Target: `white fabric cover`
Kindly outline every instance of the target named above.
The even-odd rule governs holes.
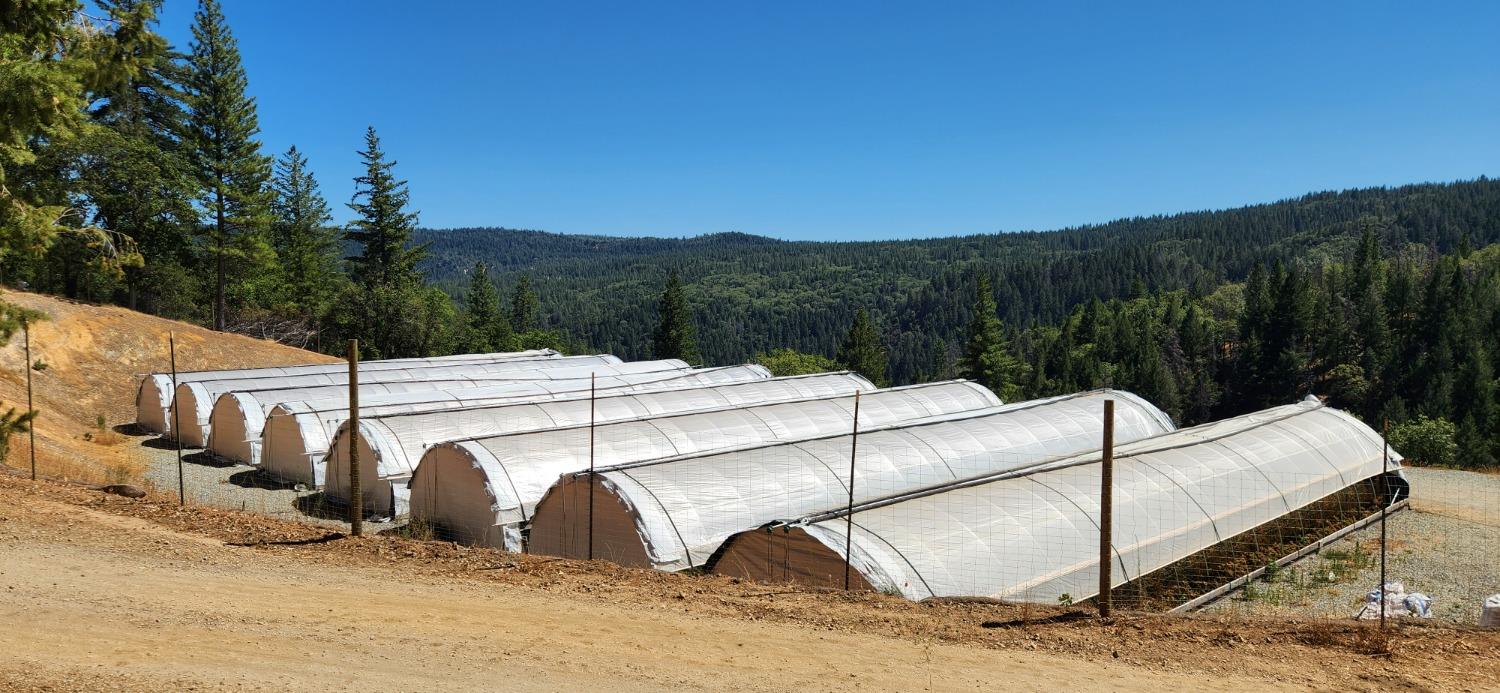
[[[399,480],[392,500],[388,489],[379,491],[387,498],[371,497],[369,507],[400,515],[406,514],[406,486],[403,479],[409,477],[427,449],[439,443],[546,429],[588,425],[592,406],[586,393],[566,398],[422,412],[364,416],[360,419],[361,435],[373,456],[360,458],[368,488],[376,490],[375,480]],[[593,421],[600,423],[793,400],[821,400],[875,389],[874,385],[860,375],[845,371],[708,386],[623,393],[613,392],[592,400]],[[332,498],[348,498],[349,429],[347,420],[340,426],[326,464],[326,488]]]
[[[1113,583],[1123,584],[1382,473],[1381,436],[1347,413],[1310,401],[1169,433],[1116,448]],[[854,511],[853,566],[878,590],[896,590],[913,600],[934,596],[981,596],[1055,604],[1063,593],[1078,601],[1097,594],[1098,576],[1099,457],[1097,451],[1023,470],[955,484],[949,490]],[[843,558],[847,517],[831,512],[803,529]],[[1392,450],[1390,468],[1397,471],[1401,457]]]
[[[599,478],[631,508],[653,567],[673,571],[704,565],[721,544],[736,533],[774,521],[847,504],[852,435],[839,436],[704,456],[689,456],[600,472]],[[854,494],[857,502],[1099,448],[1102,440],[1103,400],[1116,399],[1115,441],[1130,442],[1174,430],[1169,417],[1145,400],[1122,391],[1094,391],[1000,406],[955,417],[904,423],[859,434],[855,453]]]
[[[474,382],[475,386],[519,378],[535,378],[527,374],[547,369],[580,366],[601,366],[619,364],[619,359],[609,355],[596,355],[538,359],[517,359],[449,364],[421,364],[403,368],[387,368],[360,372],[360,384],[435,381]],[[208,437],[212,407],[219,396],[227,392],[264,390],[309,387],[348,386],[347,366],[343,371],[330,373],[217,380],[179,384],[168,415],[175,418],[181,410],[182,440],[185,445],[204,446]],[[686,364],[678,361],[679,368],[687,368]]]
[[[821,400],[766,404],[612,423],[594,428],[595,465],[605,466],[834,434],[850,430],[853,420],[853,396],[842,396]],[[427,487],[420,477],[450,463],[479,468],[497,526],[516,527],[528,520],[536,504],[560,476],[589,468],[588,426],[584,426],[442,444],[428,450],[410,480],[412,518],[419,521],[435,501],[424,497]],[[976,383],[961,380],[878,390],[861,396],[860,426],[880,426],[941,415],[950,415],[999,405],[997,396]],[[507,548],[518,551],[521,547],[507,542]]]
[[[257,464],[259,443],[266,419],[273,407],[282,402],[322,398],[341,397],[347,410],[348,385],[321,385],[308,387],[278,387],[227,392],[219,396],[212,409],[209,421],[208,450],[221,457],[250,464]],[[429,393],[493,387],[516,382],[541,381],[545,382],[586,380],[591,376],[633,375],[670,376],[689,370],[684,362],[675,359],[611,364],[563,365],[564,358],[538,362],[537,368],[456,380],[426,380],[360,384],[361,405],[367,397],[372,398],[390,394]],[[225,439],[214,433],[218,422],[234,418],[235,422],[225,428],[232,433]]]
[[[601,376],[589,379],[515,381],[501,385],[447,390],[420,391],[361,397],[361,414],[371,416],[441,410],[575,396],[594,385],[600,393],[634,392],[660,388],[694,387],[765,379],[770,377],[770,372],[760,365],[748,365]],[[334,433],[347,420],[348,402],[346,390],[341,396],[299,401],[285,401],[271,407],[262,423],[261,438],[251,451],[253,464],[261,465],[268,473],[285,480],[320,486],[325,483],[324,458],[330,450]]]
[[[136,403],[138,424],[147,430],[156,433],[166,433],[169,427],[168,409],[174,396],[172,381],[173,377],[170,373],[152,373],[142,377],[137,389]],[[280,378],[289,376],[340,372],[347,371],[347,364],[333,363],[261,368],[177,372],[177,384],[218,380],[253,378]],[[484,354],[462,354],[438,357],[376,360],[361,363],[362,368],[368,367],[371,371],[404,368],[424,364],[448,364],[516,359],[556,358],[562,356],[551,348],[516,352],[503,352]]]

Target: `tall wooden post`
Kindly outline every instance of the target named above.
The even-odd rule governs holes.
[[[23,316],[21,323],[23,331],[27,397],[27,413],[33,412],[32,360],[29,343],[29,320]],[[35,417],[27,424],[29,441],[30,475],[32,480],[36,480],[35,421]]]
[[[851,582],[852,540],[852,533],[854,493],[859,425],[860,391],[856,391],[854,402],[853,423],[848,488],[848,497],[846,511],[846,542],[844,574],[844,589],[849,591]]]
[[[1114,464],[1113,446],[1114,436],[1114,400],[1108,398],[1104,403],[1104,412],[1101,466],[1099,566],[1099,586],[1097,602],[1100,616],[1106,618],[1111,615],[1112,605],[1112,563],[1113,478]]]
[[[348,424],[350,435],[349,453],[350,515],[351,535],[357,537],[362,535],[363,503],[359,457],[359,403],[358,380],[358,339],[351,339],[348,344],[349,388],[349,413]]]
[[[179,486],[179,506],[185,506],[185,482],[182,455],[182,447],[180,417],[180,407],[176,399],[176,390],[178,386],[178,379],[175,358],[175,334],[169,331],[169,354],[172,382],[172,402],[171,407],[173,420],[171,426],[172,435],[176,442],[176,458]]]

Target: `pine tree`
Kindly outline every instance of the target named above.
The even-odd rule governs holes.
[[[229,263],[234,260],[241,275],[260,278],[273,259],[263,234],[269,222],[269,196],[270,158],[261,154],[255,100],[246,93],[248,82],[236,44],[217,0],[201,0],[192,29],[193,37],[186,86],[189,115],[187,136],[192,163],[206,195],[203,202],[211,221],[203,233],[214,273],[213,310],[213,329],[224,330],[227,323],[227,293],[229,289]]]
[[[696,331],[690,309],[687,303],[684,289],[676,270],[672,270],[660,299],[658,325],[653,335],[653,354],[656,359],[680,359],[696,366],[701,362],[697,344]]]
[[[972,319],[968,329],[968,338],[960,366],[963,376],[988,388],[1005,401],[1022,399],[1021,383],[1025,380],[1025,366],[1012,354],[1001,323],[988,276],[981,274],[978,281]]]
[[[521,275],[512,293],[509,318],[512,330],[516,333],[525,333],[538,328],[539,298],[531,287],[531,281],[528,275]]]
[[[286,299],[304,318],[321,315],[341,287],[339,264],[341,260],[337,231],[329,226],[332,217],[328,204],[321,194],[316,180],[307,165],[307,158],[293,145],[278,159],[272,185],[275,195],[272,206],[274,214],[271,237],[273,247],[279,260],[282,285]]]
[[[410,198],[406,181],[397,179],[393,172],[396,161],[387,161],[375,129],[368,127],[365,136],[365,148],[359,152],[365,173],[355,178],[356,191],[348,207],[358,215],[345,231],[344,237],[359,244],[362,250],[352,261],[354,279],[367,287],[380,286],[401,286],[421,281],[415,265],[426,256],[426,246],[409,247],[417,222],[417,213],[405,211]]]
[[[836,356],[836,360],[846,368],[858,373],[877,385],[883,387],[888,385],[886,374],[888,362],[886,353],[874,325],[865,309],[859,309],[856,313],[854,321]]]
[[[405,211],[409,196],[405,182],[393,176],[394,161],[387,161],[374,128],[368,128],[365,136],[366,148],[360,152],[366,171],[355,178],[356,192],[348,206],[359,215],[344,231],[344,238],[360,244],[360,254],[350,260],[357,286],[339,301],[350,310],[330,311],[334,334],[362,339],[370,357],[393,358],[428,356],[449,351],[455,339],[450,328],[456,320],[451,302],[441,290],[426,286],[415,265],[425,254],[425,246],[409,247],[418,215]]]
[[[513,349],[514,337],[509,319],[501,315],[499,297],[484,261],[476,262],[471,272],[469,287],[465,297],[465,333],[461,349],[470,353],[486,353]]]

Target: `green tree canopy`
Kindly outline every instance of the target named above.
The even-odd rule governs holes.
[[[886,374],[888,363],[885,350],[881,343],[881,339],[866,309],[859,309],[856,313],[854,321],[841,346],[836,357],[838,362],[847,368],[862,375],[878,386],[884,387],[889,384]]]
[[[660,298],[657,326],[653,334],[653,354],[656,359],[680,359],[694,366],[701,363],[696,338],[696,330],[681,280],[676,270],[672,270]]]

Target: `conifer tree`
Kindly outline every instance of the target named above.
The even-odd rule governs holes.
[[[270,265],[272,258],[264,233],[269,221],[269,196],[270,158],[261,154],[255,100],[246,93],[248,82],[238,48],[217,0],[201,0],[192,29],[193,39],[186,82],[187,103],[190,111],[187,136],[192,161],[204,193],[204,204],[209,220],[203,232],[205,248],[213,268],[213,328],[225,330],[230,261],[237,263],[241,276],[263,277],[262,269]]]
[[[880,337],[866,310],[862,308],[856,312],[854,321],[836,356],[836,360],[846,368],[858,373],[877,385],[883,387],[888,385],[886,374],[888,363],[886,352],[881,343]]]
[[[988,388],[1005,401],[1023,398],[1021,385],[1025,377],[1025,366],[1012,354],[1001,323],[988,276],[981,274],[978,281],[972,319],[969,325],[965,351],[960,365],[963,376]]]
[[[687,303],[683,286],[676,270],[672,270],[660,299],[658,325],[653,334],[653,354],[656,359],[680,359],[694,365],[701,363],[696,338],[696,331],[690,309]]]
[[[352,261],[354,279],[367,287],[383,286],[394,287],[421,282],[415,265],[426,255],[426,246],[409,247],[417,221],[417,213],[405,211],[410,197],[406,181],[397,179],[394,174],[395,161],[387,161],[375,128],[368,127],[365,136],[365,148],[359,152],[365,173],[355,178],[356,192],[348,207],[358,215],[345,231],[344,237],[359,244],[362,250]]]
[[[486,353],[513,349],[514,340],[510,320],[501,314],[499,296],[489,274],[485,263],[480,261],[475,263],[470,275],[469,288],[465,295],[465,332],[462,349],[470,353]]]
[[[509,317],[512,330],[516,333],[525,333],[538,328],[539,298],[531,287],[531,282],[529,276],[521,275],[512,293]]]
[[[320,316],[340,287],[340,251],[337,231],[330,226],[332,215],[303,154],[293,145],[278,159],[272,185],[275,195],[273,202],[272,244],[279,261],[283,291],[287,301],[304,317]]]

